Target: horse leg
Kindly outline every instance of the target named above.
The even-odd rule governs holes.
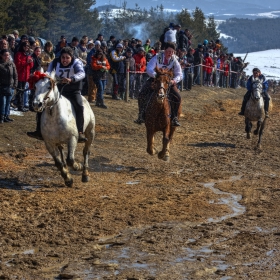
[[[46,147],[49,152],[52,156],[54,160],[55,164],[55,165],[58,169],[60,171],[61,175],[63,178],[66,186],[71,187],[73,186],[73,179],[72,179],[67,166],[65,162],[64,156],[62,150],[62,146],[58,146],[58,147],[46,144]]]
[[[264,129],[266,125],[266,119],[267,121],[266,117],[263,122],[261,124],[259,134],[259,138],[257,146],[258,149],[261,149],[261,143],[263,132]]]
[[[74,155],[77,144],[77,139],[76,141],[75,137],[72,137],[68,143],[68,153],[66,163],[67,161],[67,165],[73,168],[73,170],[77,171],[82,170],[82,164],[76,162],[75,159],[75,155]]]
[[[251,132],[252,124],[248,118],[245,118],[245,130],[247,133],[247,139],[250,139],[251,137]]]
[[[147,153],[151,154],[149,155],[154,155],[158,152],[154,146],[154,134],[155,132],[151,130],[148,130],[147,128]]]
[[[260,121],[257,122],[257,127],[254,131],[254,135],[258,135],[259,133],[259,132],[262,122]]]
[[[88,140],[87,141],[85,144],[83,151],[84,162],[83,165],[82,182],[88,182],[89,180],[89,171],[88,173],[89,166],[88,161],[90,153],[90,147],[93,141],[94,137],[94,130],[93,127],[90,131],[89,133],[87,129],[85,132],[85,135]]]
[[[159,152],[158,157],[159,159],[163,159],[165,161],[169,161],[169,143],[170,141],[168,137],[164,134],[163,136],[162,145],[163,143],[162,151]]]

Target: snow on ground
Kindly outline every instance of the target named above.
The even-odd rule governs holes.
[[[256,67],[260,69],[262,73],[266,76],[267,79],[275,79],[279,80],[280,78],[280,49],[272,49],[270,50],[262,51],[258,52],[254,52],[248,53],[247,57],[245,62],[249,62],[249,64],[245,69],[247,75],[251,75],[252,73],[252,69]],[[243,60],[246,54],[240,54],[234,53],[235,58],[240,56]]]

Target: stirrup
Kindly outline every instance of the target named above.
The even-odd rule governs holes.
[[[180,126],[180,124],[176,116],[175,119],[174,117],[171,123],[171,126],[178,127],[176,126]]]
[[[79,143],[85,143],[88,139],[81,133],[79,133],[78,142]]]

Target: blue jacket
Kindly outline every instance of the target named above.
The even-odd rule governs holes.
[[[263,74],[262,73],[259,77],[260,80],[263,80],[263,91],[266,92],[267,92],[268,88],[268,82]],[[247,82],[247,85],[246,86],[248,91],[251,91],[252,89],[252,79],[253,75],[251,76],[250,77]]]

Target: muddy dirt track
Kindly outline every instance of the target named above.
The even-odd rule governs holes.
[[[182,126],[176,131],[172,145],[170,162],[166,163],[146,153],[145,126],[132,123],[137,115],[137,101],[114,101],[106,95],[107,110],[92,106],[97,120],[96,135],[90,160],[90,183],[81,183],[81,172],[72,172],[75,185],[72,189],[65,187],[61,178],[42,142],[26,137],[26,132],[35,129],[35,114],[29,111],[22,116],[14,116],[15,122],[2,124],[0,130],[0,279],[143,279],[147,280],[216,279],[280,279],[280,227],[279,223],[280,203],[279,155],[280,123],[279,114],[280,94],[272,95],[274,107],[264,135],[262,150],[256,150],[257,137],[247,141],[242,117],[237,115],[245,90],[201,88],[196,86],[192,91],[183,92],[183,114],[180,121]],[[82,161],[82,143],[75,152],[78,160]],[[161,134],[156,135],[157,148],[161,146]]]

